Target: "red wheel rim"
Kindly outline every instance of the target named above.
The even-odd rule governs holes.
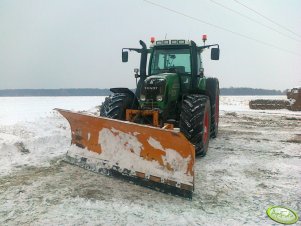
[[[204,127],[203,130],[204,131],[203,134],[203,144],[206,144],[207,142],[209,131],[208,132],[209,126],[209,116],[208,111],[206,111],[204,116],[203,127]]]
[[[215,106],[215,126],[217,127],[218,126],[219,118],[219,95],[216,95]]]

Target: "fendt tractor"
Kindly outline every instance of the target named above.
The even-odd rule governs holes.
[[[219,83],[217,78],[205,78],[202,60],[202,52],[206,49],[211,49],[211,60],[219,60],[219,44],[205,45],[207,37],[203,35],[203,45],[197,46],[194,41],[180,40],[156,40],[152,37],[149,49],[144,42],[140,41],[141,48],[122,48],[122,62],[128,62],[128,51],[134,51],[140,54],[140,69],[134,69],[137,87],[135,91],[125,88],[111,88],[110,90],[113,94],[106,98],[100,108],[100,117],[86,114],[57,109],[70,123],[72,134],[71,146],[66,157],[67,161],[96,172],[128,179],[142,185],[164,192],[191,198],[194,187],[194,164],[196,155],[205,156],[208,149],[209,138],[215,138],[218,132],[219,112]]]

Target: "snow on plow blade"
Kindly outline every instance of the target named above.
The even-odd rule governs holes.
[[[72,137],[71,146],[67,154],[66,160],[71,163],[85,168],[95,172],[124,178],[140,185],[156,189],[163,192],[190,198],[194,189],[194,169],[195,155],[194,146],[187,140],[183,134],[177,131],[164,129],[123,121],[100,117],[58,109],[54,109],[61,113],[69,122],[71,129]]]

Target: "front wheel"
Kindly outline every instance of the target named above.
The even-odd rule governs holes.
[[[209,143],[211,122],[211,113],[210,102],[208,97],[203,95],[188,95],[183,98],[181,113],[180,118],[180,130],[186,137],[195,147],[195,151],[196,155],[205,156],[207,152]]]
[[[138,109],[138,102],[136,98],[131,95],[127,93],[115,93],[108,97],[107,97],[100,107],[100,116],[121,120],[125,120],[126,118],[126,109]]]

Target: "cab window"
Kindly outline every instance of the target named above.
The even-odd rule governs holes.
[[[187,74],[185,75],[191,74],[191,57],[190,50],[188,49],[155,49],[152,56],[151,73],[151,75],[162,73],[166,73],[167,72],[172,73]]]

